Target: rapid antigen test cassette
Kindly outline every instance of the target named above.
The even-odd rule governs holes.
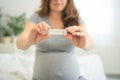
[[[67,31],[64,29],[51,29],[47,31],[47,34],[54,35],[63,35],[67,34]]]

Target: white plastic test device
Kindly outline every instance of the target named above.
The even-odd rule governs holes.
[[[54,35],[63,35],[67,34],[67,31],[64,29],[51,29],[47,31],[47,34]]]

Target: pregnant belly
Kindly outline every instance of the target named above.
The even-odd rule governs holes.
[[[76,56],[75,54],[63,53],[46,53],[48,54],[44,54],[36,55],[36,57],[34,67],[34,77],[40,80],[77,80],[77,77],[78,79],[80,73],[79,72],[79,67]]]

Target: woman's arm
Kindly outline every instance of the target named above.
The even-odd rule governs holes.
[[[72,33],[70,34],[65,35],[65,37],[70,39],[73,43],[74,45],[87,51],[92,49],[93,47],[93,40],[87,32],[85,28],[86,27],[85,24],[81,24],[80,26],[71,26],[67,28],[66,27],[67,32]]]
[[[25,50],[31,46],[31,44],[28,40],[28,38],[31,28],[35,26],[35,24],[31,22],[27,22],[24,29],[22,33],[18,36],[16,44],[17,46],[17,48],[24,50]]]
[[[80,40],[78,44],[78,47],[83,49],[87,51],[92,49],[94,46],[93,38],[87,33],[86,29],[86,25],[85,24],[81,24],[80,27],[84,29],[83,34],[84,35],[80,37]]]
[[[50,26],[44,22],[40,22],[39,24],[35,24],[32,22],[27,22],[25,26],[25,27],[24,31],[20,34],[17,40],[17,44],[16,42],[18,48],[24,50],[25,50],[31,46],[31,45],[40,43],[41,41],[45,40],[45,39],[50,37],[50,35],[49,34],[45,34],[48,29],[49,31],[50,27]]]

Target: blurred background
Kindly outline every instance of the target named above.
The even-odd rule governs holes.
[[[80,13],[80,15],[83,19],[86,25],[86,28],[89,34],[93,37],[95,45],[93,50],[86,52],[77,48],[76,49],[77,54],[80,56],[86,56],[89,58],[88,56],[92,55],[96,56],[100,59],[102,67],[103,72],[104,70],[105,75],[107,78],[107,80],[120,80],[120,34],[120,9],[120,0],[74,0],[75,2],[75,4]],[[34,46],[29,49],[26,51],[22,51],[17,49],[15,43],[17,36],[20,34],[24,27],[24,25],[27,20],[34,12],[34,11],[38,9],[40,2],[40,0],[0,0],[0,72],[2,77],[7,75],[10,76],[12,75],[6,74],[3,72],[11,72],[9,73],[15,74],[19,74],[19,76],[19,77],[24,76],[25,73],[26,74],[22,68],[19,67],[20,71],[23,71],[24,73],[20,75],[17,71],[16,65],[18,65],[22,63],[23,62],[18,61],[18,59],[22,59],[24,63],[25,60],[29,61],[23,64],[27,64],[29,62],[33,63],[34,59],[29,59],[34,55],[29,55],[32,53],[34,53],[35,48]],[[0,80],[6,80],[8,79],[2,78],[0,76]],[[98,65],[94,64],[94,66],[97,70]],[[21,55],[23,55],[25,54],[23,53],[27,54],[27,57],[24,56],[24,58]],[[31,64],[29,64],[25,66],[34,66]],[[32,68],[30,68],[29,69],[32,73]],[[11,63],[10,61],[12,58],[12,64],[11,66]],[[17,53],[21,54],[19,57]],[[7,64],[8,67],[4,66]],[[88,79],[91,80],[96,80],[94,79]],[[95,79],[98,80],[103,80],[101,79]],[[89,60],[86,61],[89,63]],[[28,69],[28,67],[24,68],[27,69]],[[14,68],[16,68],[14,71],[13,68]],[[30,75],[28,77],[32,75],[30,73]],[[12,80],[14,79],[10,79],[8,80]],[[20,78],[19,79],[16,80],[20,80]],[[13,70],[13,73],[12,72],[12,70]]]

